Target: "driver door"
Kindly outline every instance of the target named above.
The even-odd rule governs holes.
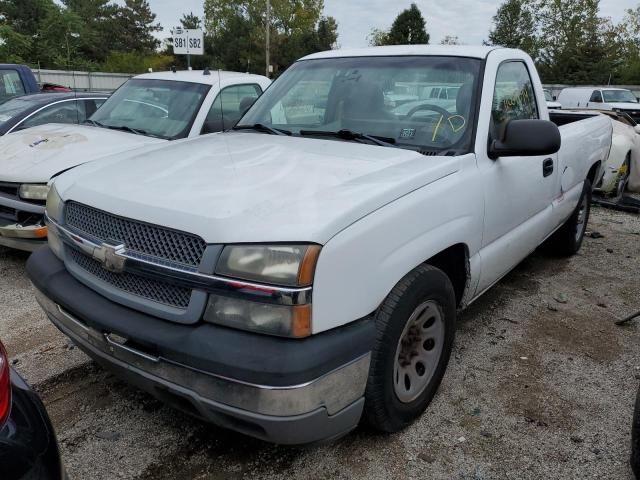
[[[551,217],[553,195],[557,176],[557,155],[501,157],[494,160],[488,157],[488,142],[477,148],[479,167],[485,202],[485,216],[481,254],[482,270],[478,293],[490,286],[516,265],[542,242],[548,230]],[[536,72],[532,64],[528,65],[525,61],[505,59],[497,65],[491,98],[487,99],[491,109],[480,114],[489,116],[489,141],[502,138],[506,126],[510,121],[520,119],[540,119],[540,108],[547,108],[537,103],[531,72]]]

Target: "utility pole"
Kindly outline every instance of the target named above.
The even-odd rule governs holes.
[[[266,5],[267,5],[266,10],[266,72],[265,76],[268,77],[270,76],[270,29],[271,9],[270,0],[267,0]]]

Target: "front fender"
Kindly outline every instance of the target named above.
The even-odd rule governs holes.
[[[471,158],[467,166],[457,172],[408,194],[363,218],[331,239],[323,248],[316,270],[313,295],[313,334],[337,327],[366,316],[375,311],[395,285],[409,272],[436,254],[453,245],[466,244],[470,257],[478,252],[482,238],[484,204],[482,188],[473,178],[475,171],[475,158]],[[471,284],[480,272],[471,271]]]

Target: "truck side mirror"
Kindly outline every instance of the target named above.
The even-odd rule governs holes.
[[[512,120],[506,126],[502,140],[493,140],[490,144],[488,154],[489,158],[496,159],[500,157],[515,156],[536,156],[549,155],[559,151],[561,144],[561,138],[559,129],[553,122],[545,120],[532,119],[526,119],[522,120]]]

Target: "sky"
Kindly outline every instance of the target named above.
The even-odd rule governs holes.
[[[427,23],[427,30],[431,36],[430,43],[438,43],[447,35],[458,36],[461,42],[467,44],[480,44],[487,39],[491,24],[491,20],[501,2],[488,0],[413,0],[423,13]],[[409,6],[412,0],[325,0],[325,15],[335,16],[339,26],[339,34],[338,43],[341,48],[354,48],[367,46],[368,41],[367,37],[373,28],[388,29],[398,13]],[[149,0],[152,10],[157,14],[157,18],[166,30],[159,35],[160,39],[169,36],[168,30],[179,21],[183,13],[191,11],[199,16],[203,16],[203,0],[183,0],[176,2],[165,0]],[[601,16],[610,17],[616,22],[621,20],[626,9],[640,5],[640,0],[600,0]]]

